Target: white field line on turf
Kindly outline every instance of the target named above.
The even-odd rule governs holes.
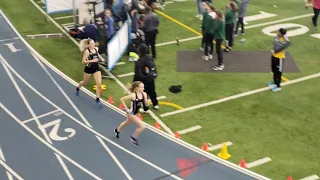
[[[135,154],[121,146],[102,135],[93,129],[87,126],[69,114],[58,106],[48,99],[43,95],[39,92],[22,77],[21,78],[20,74],[15,71],[7,62],[2,62],[5,63],[12,72],[27,86],[40,97],[42,98],[49,103],[49,104],[63,112],[66,115],[72,120],[80,125],[97,136],[107,141],[111,144],[115,146],[129,154],[145,163],[154,168],[176,179],[180,180],[182,179],[161,168],[155,165],[143,158]],[[15,116],[2,105],[2,107],[14,117]],[[25,126],[26,125],[21,122],[20,124],[23,125],[24,128]]]
[[[271,158],[267,157],[260,159],[246,164],[247,168],[251,168],[254,167],[267,163],[271,161]]]
[[[157,100],[161,100],[166,98],[166,96],[161,96],[157,97]],[[148,99],[149,102],[151,102],[151,99]]]
[[[197,147],[186,142],[160,130],[147,123],[143,122],[148,129],[157,134],[169,140],[194,152],[204,156],[208,158],[226,166],[232,169],[258,179],[263,180],[271,180],[271,179],[261,175],[249,170],[242,168],[235,164],[228,161],[222,159]],[[29,49],[39,57],[45,64],[62,77],[72,85],[76,86],[78,83],[69,77],[50,63],[38,53],[35,49],[30,46],[27,42],[19,33],[16,29],[0,9],[1,16],[2,15],[12,29],[20,38],[27,47]],[[79,47],[79,43],[68,34],[57,22],[47,15],[45,11],[41,9],[38,5],[31,0],[29,0],[39,11],[68,37],[73,43]],[[111,109],[125,117],[126,117],[126,113],[115,106],[102,99],[101,98],[101,102],[107,107]],[[93,98],[95,97],[95,94],[89,90],[85,88],[81,89],[89,96]],[[116,77],[115,80],[122,88],[127,89]],[[113,73],[107,73],[112,74]]]
[[[5,163],[6,161],[6,160],[2,150],[0,146],[0,159],[2,159]],[[6,172],[7,175],[9,180],[13,180],[13,178],[11,174],[7,171]]]
[[[124,62],[120,62],[116,63],[116,65],[122,65],[127,63]]]
[[[194,37],[182,39],[179,39],[179,43],[182,42],[190,41],[193,40],[198,39],[203,37],[201,36],[196,36]],[[171,44],[176,44],[177,43],[177,39],[176,41],[171,41],[158,44],[156,44],[156,47],[158,47]]]
[[[50,115],[54,113],[59,112],[59,110],[53,110],[53,111],[37,116],[38,120],[39,119],[46,116]],[[30,119],[25,120],[21,123],[27,123],[34,120],[34,118],[30,118]]]
[[[180,135],[195,131],[201,129],[201,126],[194,126],[192,127],[178,131],[178,132]]]
[[[136,73],[133,72],[128,73],[119,75],[117,76],[121,78],[124,77],[132,76]]]
[[[56,153],[64,158],[77,167],[88,174],[94,178],[98,180],[103,180],[97,176],[73,160],[57,149],[53,146],[38,135],[26,125],[21,122],[16,116],[1,103],[0,102],[0,107],[11,117],[19,124],[24,128],[32,135],[41,142]]]
[[[48,71],[46,67],[44,67],[43,63],[32,53],[31,53],[35,59],[38,63],[43,69],[53,82],[66,99],[73,108],[77,113],[86,125],[87,126],[91,128],[93,127],[80,111],[77,107],[71,100],[61,87],[52,76]],[[120,169],[128,179],[128,180],[132,180],[132,178],[128,173],[112,152],[102,140],[97,136],[96,136],[102,145],[115,162],[119,167]]]
[[[306,177],[299,180],[319,180],[320,179],[319,176],[315,175],[313,175]]]
[[[27,107],[29,111],[32,115],[38,127],[44,136],[47,142],[51,144],[53,144],[51,140],[46,132],[46,131],[33,111],[31,107],[25,97],[18,85],[13,77],[11,73],[8,69],[4,63],[6,63],[6,60],[0,55],[1,64],[2,64],[10,79],[18,92],[18,93]],[[68,169],[66,167],[64,163],[61,158],[58,157],[58,155],[56,155],[58,161],[64,170],[68,177],[70,177],[72,178],[70,180],[74,179],[69,175],[71,174],[70,173]]]
[[[228,141],[228,142],[223,143],[215,145],[213,145],[209,147],[208,148],[209,151],[214,151],[222,148],[224,143],[225,144],[227,145],[225,146],[229,146],[233,145],[233,143]]]
[[[281,19],[279,20],[271,21],[263,23],[257,24],[246,26],[243,28],[248,29],[259,27],[265,26],[273,24],[278,23],[289,21],[313,16],[313,14],[305,14],[303,15],[295,16],[288,18]],[[179,40],[179,42],[184,42],[199,39],[203,37],[201,36],[194,36],[196,37],[187,38]],[[156,46],[162,46],[166,45],[175,44],[178,42],[176,41],[168,41],[170,42],[159,43],[161,44],[156,44]]]
[[[64,19],[73,18],[75,16],[63,16],[54,18],[56,20]],[[78,16],[77,14],[76,16]]]
[[[181,110],[178,110],[166,113],[160,115],[161,117],[165,117],[181,113],[185,112],[190,111],[201,108],[220,103],[235,99],[236,99],[254,94],[265,91],[270,90],[270,87],[266,87],[262,88],[245,92],[231,96],[227,97],[217,100],[211,101],[206,103],[200,104],[193,106],[188,107]],[[281,83],[281,86],[286,86],[292,84],[293,84],[311,79],[320,77],[320,73],[315,73],[317,74],[314,74],[296,79],[292,80],[287,82]]]

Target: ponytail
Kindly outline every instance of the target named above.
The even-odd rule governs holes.
[[[125,95],[126,94],[134,93],[136,88],[143,82],[140,81],[135,81],[132,83],[127,83],[126,88],[129,90],[125,91]]]

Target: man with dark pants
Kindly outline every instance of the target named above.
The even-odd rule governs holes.
[[[150,98],[154,108],[157,109],[159,109],[158,104],[157,95],[155,91],[155,79],[150,76],[149,74],[150,71],[148,67],[150,67],[147,65],[151,64],[153,64],[149,62],[154,60],[152,58],[148,53],[148,47],[146,44],[142,43],[138,48],[139,58],[135,63],[135,73],[133,81],[141,81],[144,83],[145,87],[145,91],[148,95]],[[148,108],[146,107],[144,107],[144,112],[148,112]]]
[[[143,19],[143,26],[142,28],[145,34],[145,42],[149,50],[149,46],[151,47],[152,55],[153,59],[156,59],[156,46],[155,48],[156,41],[156,37],[158,33],[159,20],[156,14],[152,12],[150,7],[146,7],[146,13]]]
[[[292,44],[286,36],[286,29],[281,28],[277,33],[277,34],[274,39],[273,45],[273,49],[271,51],[272,55],[271,62],[271,66],[273,74],[273,82],[272,82],[267,85],[272,88],[271,90],[275,92],[281,90],[280,84],[283,71],[283,67],[285,56],[285,49]]]
[[[312,18],[312,22],[315,30],[317,30],[317,24],[318,18],[320,11],[320,0],[307,0],[306,7],[308,8],[310,5],[311,1],[313,1],[313,5],[314,15]]]

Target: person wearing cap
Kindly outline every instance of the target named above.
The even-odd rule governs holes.
[[[271,64],[273,75],[273,82],[268,83],[268,86],[272,88],[270,89],[275,92],[281,90],[280,84],[283,71],[283,67],[285,56],[285,49],[287,49],[291,44],[291,43],[286,35],[287,30],[281,27],[274,38],[273,44],[273,48],[271,51],[272,55],[271,60]]]
[[[312,18],[312,22],[315,30],[317,30],[317,24],[318,18],[320,11],[320,0],[307,0],[306,4],[306,8],[307,8],[311,6],[311,1],[313,1],[313,5],[314,15]]]

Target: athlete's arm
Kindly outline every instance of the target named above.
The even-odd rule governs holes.
[[[98,53],[97,53],[102,62],[105,62],[105,59]]]
[[[130,113],[129,110],[129,109],[126,104],[125,102],[128,101],[133,100],[133,96],[131,93],[130,95],[122,97],[120,100],[120,101],[123,105],[126,112],[129,113]]]
[[[145,107],[148,107],[149,106],[149,102],[147,97],[147,93],[143,92],[144,100]]]

